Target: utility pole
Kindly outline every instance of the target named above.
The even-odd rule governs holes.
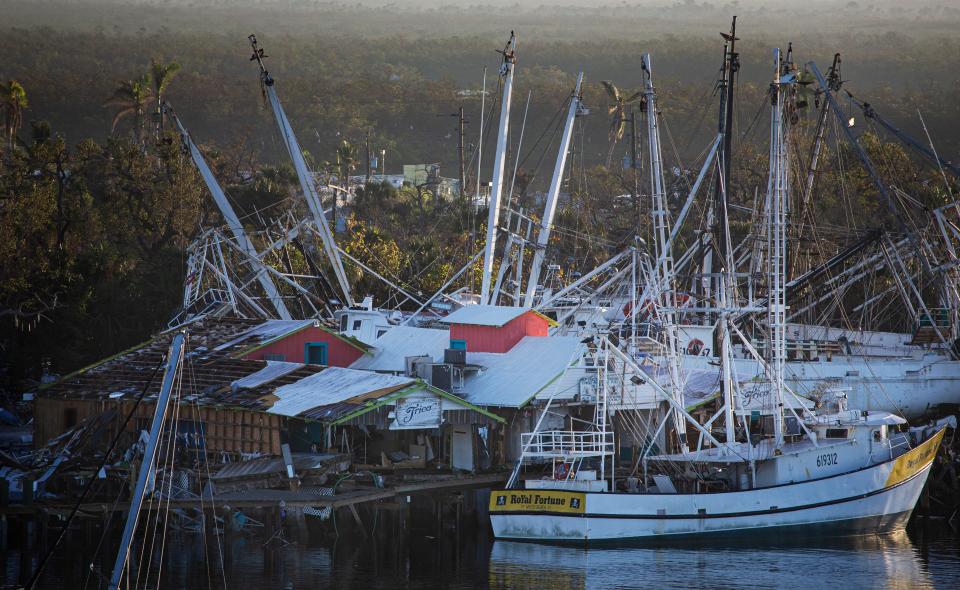
[[[460,106],[457,113],[452,113],[448,116],[458,118],[458,122],[456,130],[458,137],[458,142],[457,146],[458,154],[459,176],[460,187],[459,188],[459,195],[462,199],[466,194],[466,190],[465,185],[466,181],[465,152],[465,125],[470,122],[465,119],[464,107]],[[446,116],[437,114],[437,117]]]
[[[370,141],[370,131],[367,129],[365,137],[365,149],[366,171],[365,180],[366,184],[369,184],[371,179],[371,164]]]
[[[465,196],[465,184],[466,180],[465,167],[465,124],[464,109],[462,105],[458,108],[458,145],[459,167],[459,178],[460,182],[459,191],[461,199]]]

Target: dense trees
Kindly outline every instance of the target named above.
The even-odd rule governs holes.
[[[497,64],[493,51],[510,26],[479,13],[443,9],[414,16],[345,7],[298,5],[288,10],[305,15],[329,14],[321,34],[296,32],[310,23],[282,21],[283,10],[261,22],[244,12],[225,31],[211,14],[225,14],[201,2],[167,11],[162,22],[184,24],[167,30],[122,25],[134,16],[119,6],[117,30],[98,29],[79,13],[76,26],[35,27],[29,19],[33,7],[23,5],[21,28],[5,28],[0,44],[5,59],[0,95],[4,134],[0,162],[0,380],[39,379],[42,369],[61,374],[132,344],[165,325],[181,298],[185,246],[202,225],[219,222],[203,186],[175,136],[153,125],[165,96],[174,101],[244,220],[253,230],[292,207],[303,213],[298,184],[259,92],[256,69],[246,61],[246,24],[264,22],[271,74],[312,166],[320,173],[343,177],[366,169],[359,145],[368,137],[372,153],[386,152],[388,174],[409,163],[439,162],[444,176],[455,176],[458,141],[448,115],[463,104],[468,115],[468,186],[475,186],[482,67]],[[601,13],[573,9],[555,16],[518,13],[521,37],[511,150],[519,141],[521,97],[532,96],[512,203],[536,220],[556,152],[557,120],[579,69],[585,69],[584,101],[596,114],[579,118],[548,259],[565,273],[582,272],[647,232],[646,170],[621,169],[619,158],[630,149],[623,131],[640,82],[638,56],[645,50],[654,54],[670,204],[680,207],[715,129],[716,105],[712,95],[720,54],[714,28],[690,30],[658,26],[663,16],[644,21],[645,36],[629,35],[632,12],[615,6]],[[437,199],[430,186],[371,184],[357,188],[354,202],[343,210],[339,242],[348,253],[419,297],[430,294],[482,247],[486,214],[465,199]],[[943,156],[955,159],[960,147],[960,83],[950,58],[960,47],[935,21],[921,22],[922,36],[876,29],[832,39],[811,33],[795,45],[798,52],[822,55],[845,51],[845,78],[911,132],[923,137],[914,115],[919,107]],[[835,251],[853,229],[886,220],[886,209],[849,147],[836,143],[837,129],[831,128],[814,201],[797,218],[820,225],[801,245],[801,267]],[[736,126],[732,232],[739,238],[749,232],[749,210],[766,183],[767,46],[785,41],[744,34]],[[867,132],[861,140],[886,178],[927,208],[941,204],[949,197],[939,176],[882,135]],[[373,294],[379,304],[397,304],[384,284],[346,263],[357,295]],[[795,126],[794,170],[803,171],[816,112],[809,108]],[[491,70],[487,77],[486,125],[496,126],[496,82]],[[283,262],[297,272],[309,272],[301,255]],[[694,226],[706,216],[699,202],[691,214]],[[611,34],[602,40],[587,33],[607,26]],[[488,180],[491,159],[487,154],[480,177]],[[670,14],[695,14],[686,4]],[[858,133],[873,128],[858,117]],[[696,238],[692,229],[681,236],[687,243]],[[960,17],[939,11],[948,24]],[[466,273],[464,286],[480,275]],[[483,143],[491,150],[490,127]]]
[[[41,367],[58,372],[77,367],[139,341],[164,324],[175,307],[181,291],[184,246],[205,218],[206,197],[190,162],[180,152],[177,142],[160,144],[146,153],[139,145],[121,136],[100,144],[87,139],[72,147],[45,123],[33,123],[32,136],[0,161],[0,347],[10,379],[37,378]]]

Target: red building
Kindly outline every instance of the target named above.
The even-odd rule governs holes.
[[[301,327],[294,326],[290,331],[281,333],[265,341],[257,343],[239,353],[238,357],[249,360],[271,360],[315,364],[339,367],[348,367],[366,352],[367,347],[357,340],[342,336],[324,327],[307,322]]]
[[[557,325],[553,320],[531,309],[516,307],[481,305],[467,305],[441,320],[450,325],[450,347],[475,352],[505,353],[526,336],[547,337],[550,325]]]

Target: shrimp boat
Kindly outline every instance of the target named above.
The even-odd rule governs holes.
[[[838,387],[814,402],[788,387],[786,277],[788,191],[790,186],[787,134],[798,75],[790,55],[775,49],[771,91],[770,167],[764,212],[766,219],[766,298],[739,304],[735,272],[720,271],[715,306],[704,311],[716,319],[721,406],[705,424],[690,414],[684,401],[684,384],[691,370],[679,342],[678,303],[662,168],[658,157],[657,113],[649,54],[641,62],[645,82],[647,131],[651,146],[651,211],[655,251],[640,264],[646,300],[655,306],[663,343],[663,352],[652,357],[655,367],[642,367],[616,334],[599,332],[584,340],[589,349],[585,357],[597,376],[597,395],[591,420],[564,418],[564,429],[548,428],[553,398],[548,399],[533,431],[521,435],[523,451],[505,489],[492,490],[488,510],[496,539],[562,543],[595,543],[767,533],[782,535],[841,535],[890,532],[903,527],[917,503],[946,428],[957,425],[954,418],[913,429],[897,414],[848,407],[846,392]],[[631,387],[651,387],[664,410],[646,432],[652,432],[631,476],[616,479],[613,400]],[[763,316],[763,346],[754,346],[740,327],[745,313]],[[760,374],[739,372],[732,345],[743,347],[761,368]],[[721,267],[736,269],[727,237]]]

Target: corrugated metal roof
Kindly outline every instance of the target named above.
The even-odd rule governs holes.
[[[535,337],[527,335],[507,353],[467,353],[467,363],[484,366],[484,370],[465,379],[463,396],[468,402],[481,406],[521,407],[562,374],[574,359],[580,344],[579,338],[567,336]]]
[[[510,306],[478,305],[467,305],[440,320],[441,322],[451,324],[463,324],[493,326],[497,327],[502,326],[525,313],[531,311],[529,308]]]
[[[377,392],[385,394],[414,383],[414,379],[372,372],[336,367],[330,367],[320,372],[290,384],[277,388],[274,394],[279,400],[267,411],[274,414],[289,416],[297,416],[317,407],[343,402],[356,397]]]
[[[405,326],[396,326],[389,330],[374,342],[372,354],[365,355],[353,363],[350,368],[364,370],[402,372],[406,370],[405,361],[406,357],[423,355],[430,356],[435,362],[442,361],[444,350],[449,347],[449,331],[444,329],[434,329]]]
[[[265,367],[256,372],[234,381],[231,384],[232,388],[238,389],[243,388],[254,388],[272,381],[298,369],[305,365],[299,363],[267,360]]]
[[[212,480],[219,481],[233,478],[263,475],[273,473],[286,473],[286,465],[282,457],[269,456],[240,462],[229,463],[212,476]],[[322,468],[329,463],[342,459],[343,455],[326,453],[292,453],[291,457],[295,473],[300,473],[304,471]]]

